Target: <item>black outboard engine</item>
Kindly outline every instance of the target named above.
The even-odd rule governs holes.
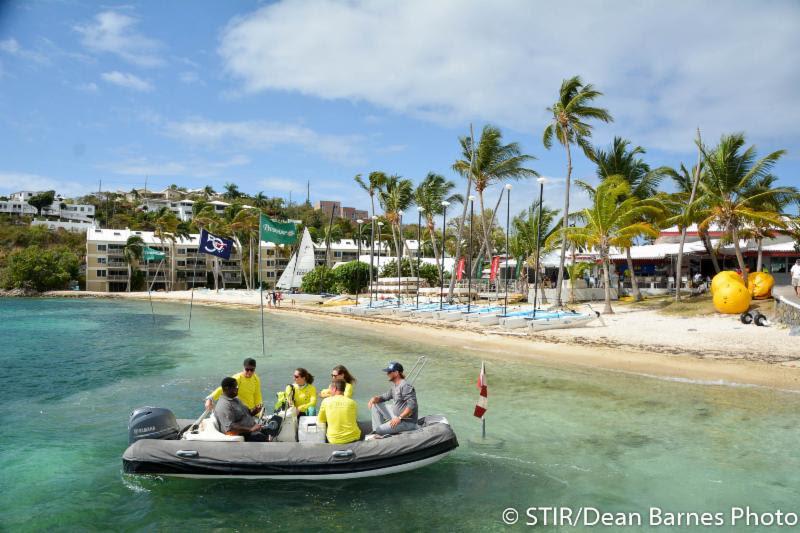
[[[175,416],[169,409],[153,407],[142,407],[134,410],[130,415],[128,428],[129,432],[129,445],[139,440],[144,439],[176,440],[179,437],[180,429]]]

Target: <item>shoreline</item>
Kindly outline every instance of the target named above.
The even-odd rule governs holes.
[[[431,323],[403,321],[386,317],[355,317],[338,313],[334,308],[285,303],[278,309],[265,308],[265,313],[287,313],[358,329],[368,330],[411,342],[417,341],[475,353],[476,357],[533,362],[550,366],[592,368],[652,378],[709,385],[758,386],[789,392],[800,392],[800,369],[795,358],[751,358],[727,355],[706,348],[692,352],[679,346],[650,345],[620,342],[605,336],[588,337],[575,335],[578,330],[552,330],[550,335],[535,338],[497,331],[477,331]],[[205,306],[256,311],[260,309],[257,293],[218,293],[196,291],[193,303]],[[91,293],[71,291],[55,291],[39,295],[44,298],[86,298],[149,300],[147,293]],[[190,298],[189,291],[171,293],[151,293],[154,301],[187,304]],[[633,312],[603,317],[622,317],[616,320],[632,320]],[[674,322],[687,319],[671,318]]]

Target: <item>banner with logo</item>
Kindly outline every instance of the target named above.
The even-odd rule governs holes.
[[[494,256],[491,262],[490,277],[490,281],[494,281],[497,277],[498,272],[499,268],[500,258],[499,256]]]
[[[230,255],[233,248],[233,240],[216,236],[203,229],[200,236],[199,253],[202,253],[216,256],[226,260],[230,258]]]
[[[144,247],[142,255],[144,261],[159,261],[165,259],[166,255],[162,252],[149,247]]]
[[[461,257],[459,260],[456,271],[457,280],[460,281],[462,280],[465,270],[465,258]]]
[[[294,244],[298,241],[297,229],[294,223],[288,223],[276,222],[265,215],[261,213],[260,220],[260,240],[264,242],[271,242],[277,244]]]

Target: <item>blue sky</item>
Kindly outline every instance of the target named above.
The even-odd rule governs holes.
[[[530,165],[547,178],[546,203],[561,206],[566,158],[560,146],[546,151],[540,136],[562,78],[578,74],[605,93],[598,102],[615,116],[615,123],[596,127],[595,144],[606,145],[619,134],[646,148],[650,165],[694,164],[693,131],[700,126],[705,142],[712,143],[724,132],[744,131],[762,154],[783,148],[790,152],[775,170],[783,184],[800,185],[800,107],[796,103],[800,77],[795,51],[800,49],[800,4],[793,2],[728,2],[724,11],[711,2],[609,2],[576,3],[505,0],[490,3],[462,0],[379,2],[313,0],[266,2],[184,2],[102,3],[63,1],[0,2],[0,195],[22,189],[50,189],[72,196],[96,189],[129,190],[148,181],[148,188],[221,186],[234,181],[243,191],[304,200],[306,180],[311,180],[311,200],[334,199],[365,209],[369,200],[352,181],[354,174],[380,170],[419,180],[431,170],[464,184],[449,168],[459,154],[457,137],[491,122],[538,159]],[[520,210],[536,195],[535,183],[519,183],[512,190],[512,210]],[[582,155],[576,155],[574,177],[590,179],[595,171]],[[499,191],[497,187],[486,199],[492,204]],[[586,201],[575,192],[574,206]]]

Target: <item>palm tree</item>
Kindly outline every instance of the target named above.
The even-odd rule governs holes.
[[[498,128],[487,124],[483,129],[473,157],[473,144],[470,138],[460,138],[463,159],[455,162],[453,166],[454,170],[463,176],[470,176],[479,198],[480,212],[485,214],[484,197],[484,192],[491,185],[506,181],[538,176],[536,171],[522,166],[527,162],[536,158],[522,153],[518,143],[503,144],[502,134]],[[494,219],[493,215],[488,225],[483,223],[481,228],[484,241],[480,251],[485,250],[487,254],[491,254],[493,250],[490,230]],[[496,213],[502,194],[502,189],[496,205],[492,213]]]
[[[414,191],[414,200],[417,206],[424,209],[423,213],[428,231],[431,237],[431,243],[436,261],[437,265],[440,261],[439,251],[436,243],[435,228],[435,217],[442,215],[443,211],[442,201],[446,201],[450,203],[463,203],[463,195],[451,193],[455,186],[454,182],[446,180],[443,176],[429,171],[427,175]]]
[[[592,160],[597,164],[597,175],[602,181],[613,175],[622,176],[630,186],[632,196],[641,200],[651,198],[658,193],[658,186],[667,170],[663,168],[651,171],[649,165],[639,156],[646,152],[640,145],[629,149],[630,141],[616,136],[609,151],[595,149],[592,154]],[[634,272],[630,246],[625,248],[627,265],[631,276],[632,291],[635,301],[640,301],[642,298]]]
[[[261,208],[265,207],[269,198],[262,192],[264,191],[260,191],[252,197],[254,207]]]
[[[515,257],[522,257],[527,268],[536,268],[537,251],[540,258],[553,250],[553,236],[558,229],[558,220],[559,210],[542,207],[539,198],[528,209],[520,213],[512,219],[512,232],[510,240],[510,248]],[[544,286],[539,283],[542,293],[542,298],[544,302]],[[541,217],[541,231],[539,231],[539,223]]]
[[[174,213],[166,208],[162,208],[158,212],[157,218],[153,222],[155,235],[163,245],[165,240],[169,242],[170,268],[170,286],[169,290],[172,290],[175,280],[175,252],[174,247],[178,225],[180,221]]]
[[[224,187],[226,192],[222,195],[228,200],[234,200],[244,195],[239,191],[238,186],[234,183],[225,183]]]
[[[133,270],[132,266],[134,263],[142,260],[144,247],[144,241],[139,235],[131,235],[127,240],[125,245],[122,250],[123,257],[127,265],[128,277],[126,292],[131,292],[131,283]]]
[[[780,216],[785,223],[788,218],[786,209],[800,198],[797,188],[789,186],[782,188],[789,192],[764,197],[756,203],[757,209],[764,211],[772,211]],[[763,254],[762,250],[764,238],[774,238],[776,230],[785,228],[787,226],[778,227],[768,221],[762,220],[753,222],[749,227],[742,231],[742,236],[754,238],[757,244],[757,258],[756,271],[760,272],[762,268]],[[766,175],[756,184],[753,190],[770,191],[777,180],[774,175]]]
[[[589,84],[584,84],[579,76],[575,76],[569,79],[563,80],[559,92],[559,98],[547,111],[552,114],[552,120],[545,129],[543,135],[543,145],[549,150],[554,136],[565,149],[567,158],[567,168],[565,188],[565,196],[563,216],[563,231],[566,235],[569,225],[569,197],[572,166],[571,145],[576,144],[581,147],[586,155],[590,157],[592,151],[589,141],[592,131],[592,126],[585,121],[589,119],[596,119],[607,123],[614,120],[606,109],[590,106],[591,101],[603,94]],[[556,295],[557,305],[561,306],[561,293],[565,259],[566,247],[562,245],[557,280]]]
[[[253,244],[254,240],[260,243],[258,232],[259,232],[260,217],[261,211],[257,209],[240,209],[235,212],[230,220],[228,226],[238,247],[242,253],[242,259],[244,259],[245,254],[249,254],[249,274],[245,267],[245,260],[240,261],[241,270],[247,290],[251,289],[251,281],[253,270]]]
[[[213,197],[217,194],[213,187],[209,185],[207,185],[203,188],[202,193],[206,200],[208,200]]]
[[[779,213],[772,208],[782,195],[791,195],[795,192],[788,188],[764,188],[762,184],[776,162],[785,154],[785,150],[777,150],[756,161],[756,149],[754,145],[744,150],[745,138],[741,132],[729,135],[723,135],[718,145],[712,151],[698,142],[698,146],[703,156],[706,169],[705,178],[699,185],[704,206],[699,227],[708,228],[713,222],[728,234],[733,243],[738,263],[746,287],[747,281],[746,268],[739,241],[740,233],[747,225],[766,224],[779,228],[785,228],[786,224]]]
[[[369,174],[367,182],[365,182],[360,173],[353,178],[363,190],[369,194],[371,203],[371,217],[375,217],[375,204],[374,199],[376,194],[381,190],[387,179],[387,177],[385,173],[378,171],[374,171]]]
[[[649,217],[658,216],[662,210],[654,200],[640,200],[632,195],[630,185],[622,176],[611,176],[600,184],[596,189],[581,181],[577,181],[578,185],[585,190],[591,200],[591,206],[585,209],[576,217],[585,225],[581,227],[569,227],[566,233],[568,239],[582,246],[596,248],[600,253],[603,266],[605,293],[605,314],[614,314],[610,302],[610,278],[609,274],[610,262],[610,247],[627,247],[636,238],[642,235],[657,236],[659,231],[650,223],[646,221]]]
[[[413,184],[411,180],[403,178],[397,175],[392,175],[386,179],[381,189],[378,194],[380,204],[384,211],[384,215],[391,227],[393,241],[395,246],[395,250],[399,265],[400,257],[402,236],[401,227],[401,219],[403,212],[413,205],[414,201],[413,188]]]

